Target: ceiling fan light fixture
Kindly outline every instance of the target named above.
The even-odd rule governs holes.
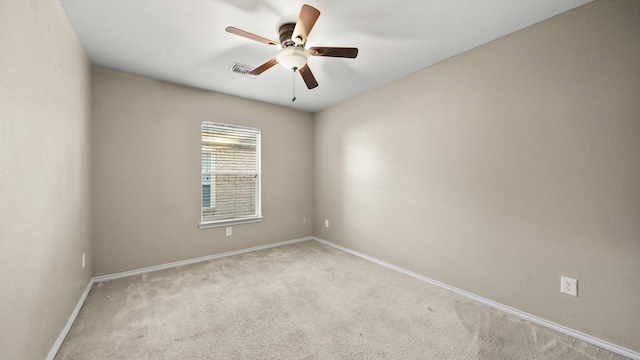
[[[277,62],[289,70],[300,69],[306,65],[308,60],[309,54],[308,50],[302,47],[290,46],[291,47],[286,47],[279,50],[276,56]]]

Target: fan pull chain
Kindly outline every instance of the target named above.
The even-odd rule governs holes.
[[[296,66],[291,69],[293,70],[292,75],[292,102],[295,102],[296,98],[295,93],[295,74],[297,70]]]

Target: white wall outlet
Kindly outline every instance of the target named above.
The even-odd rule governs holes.
[[[83,253],[82,256],[82,269],[84,269],[86,265],[85,257],[85,253]]]
[[[226,236],[231,236],[232,234],[232,227],[226,227]]]
[[[574,296],[577,296],[577,280],[575,279],[570,278],[562,276],[561,277],[561,293],[563,293]]]
[[[327,227],[328,229],[329,225],[329,220],[325,219],[325,227]]]
[[[303,224],[307,224],[307,219],[305,216],[303,219]]]

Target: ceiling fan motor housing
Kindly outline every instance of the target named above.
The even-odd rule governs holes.
[[[292,39],[292,34],[296,24],[294,23],[286,23],[281,26],[279,30],[280,40],[282,48],[277,52],[276,57],[277,62],[287,69],[295,71],[306,65],[309,57],[309,51],[304,48],[304,44],[297,42]]]
[[[292,38],[292,34],[296,24],[294,23],[286,23],[281,26],[280,25],[279,34],[279,39],[281,44],[283,48],[296,45],[296,44]]]

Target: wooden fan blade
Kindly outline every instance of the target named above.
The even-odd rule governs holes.
[[[292,34],[292,40],[298,44],[305,44],[308,36],[315,23],[320,15],[320,11],[315,8],[305,4],[302,7],[302,8]]]
[[[257,67],[248,73],[251,75],[258,75],[262,73],[272,67],[278,63],[276,59],[272,58],[263,64]]]
[[[318,86],[318,84],[314,76],[308,66],[308,64],[307,64],[300,69],[298,71],[302,77],[308,89],[312,89]]]
[[[274,41],[265,38],[248,32],[231,26],[227,26],[225,30],[229,33],[247,38],[267,45],[277,46],[279,44]]]
[[[309,53],[314,56],[340,57],[343,58],[356,58],[358,54],[358,48],[338,47],[312,47],[309,49]]]

